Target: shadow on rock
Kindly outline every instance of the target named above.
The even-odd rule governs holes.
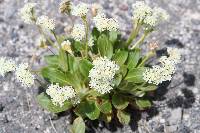
[[[171,39],[166,41],[165,44],[168,46],[177,46],[179,48],[184,48],[184,46],[182,42],[178,39],[173,38]]]
[[[129,124],[130,127],[133,132],[136,131],[137,131],[138,127],[138,122],[142,119],[150,120],[153,117],[157,115],[158,115],[158,111],[156,107],[154,107],[154,106],[147,110],[142,111],[134,109],[129,106],[128,107],[126,110],[126,112],[128,112],[131,116],[131,120]],[[117,117],[114,117],[110,123],[106,123],[102,121],[98,120],[96,120],[92,121],[87,119],[86,122],[87,130],[86,128],[86,133],[95,133],[96,131],[95,129],[99,128],[101,130],[105,128],[112,132],[116,132],[118,129],[123,128],[123,125],[118,121]]]
[[[174,98],[168,100],[167,103],[168,107],[173,109],[176,108],[180,107],[183,108],[191,108],[193,103],[195,102],[195,97],[192,91],[187,89],[188,88],[183,88],[185,89],[182,89],[183,96],[178,96]]]
[[[164,82],[158,86],[157,91],[156,89],[154,96],[153,94],[152,100],[157,101],[162,101],[166,99],[165,95],[168,91],[168,89],[167,89],[171,82],[169,81],[165,81],[167,82]]]
[[[191,74],[184,72],[183,76],[184,78],[184,83],[188,86],[194,86],[195,85],[195,81],[196,79],[194,75],[192,74]]]

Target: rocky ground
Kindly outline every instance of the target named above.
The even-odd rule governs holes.
[[[162,25],[149,37],[147,42],[156,41],[160,44],[161,49],[168,46],[181,48],[183,52],[183,62],[178,66],[178,70],[171,83],[165,83],[160,86],[156,93],[156,95],[153,99],[154,105],[152,109],[142,112],[131,110],[132,114],[132,120],[130,125],[122,127],[114,122],[110,124],[106,125],[103,123],[95,121],[93,122],[87,122],[88,128],[87,132],[102,132],[106,133],[110,132],[127,133],[131,132],[144,133],[200,133],[200,63],[200,0],[147,0],[147,3],[153,6],[160,6],[167,10],[170,14],[171,18],[169,22]],[[11,74],[9,74],[4,78],[0,77],[0,133],[67,133],[70,126],[70,114],[69,112],[55,116],[41,109],[35,101],[35,97],[38,92],[37,84],[31,89],[23,88],[16,82]],[[24,5],[22,0],[0,0],[0,56],[6,56],[14,58],[18,62],[26,62],[30,60],[35,48],[38,36],[36,28],[34,26],[26,25],[20,20],[17,14],[17,10]],[[133,0],[96,0],[98,1],[91,0],[88,2],[97,2],[103,5],[109,17],[110,16],[117,17],[121,25],[121,30],[125,34],[130,33],[131,13],[130,9],[133,2]],[[63,27],[69,25],[70,21],[66,17],[59,14],[58,11],[58,6],[59,0],[50,0],[40,1],[34,0],[40,4],[39,8],[40,12],[49,16],[57,20],[57,32],[63,32]],[[37,51],[37,55],[47,54],[47,51],[42,50]],[[34,66],[36,67],[41,64],[41,60],[39,57],[38,60]],[[162,50],[157,52],[162,54]]]

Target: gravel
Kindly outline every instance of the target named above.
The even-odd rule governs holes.
[[[96,121],[88,121],[87,123],[88,127],[87,132],[96,132],[107,133],[111,132],[124,133],[129,133],[133,132],[142,133],[160,133],[164,132],[169,133],[200,133],[200,81],[200,27],[200,0],[162,0],[158,1],[154,0],[147,0],[145,1],[153,6],[160,6],[167,10],[171,16],[170,21],[162,25],[147,39],[146,43],[156,41],[159,43],[161,49],[169,46],[181,48],[183,52],[183,61],[177,68],[177,72],[174,76],[173,80],[169,83],[167,82],[161,85],[155,93],[155,97],[152,98],[154,105],[151,109],[143,112],[139,112],[135,110],[129,110],[132,114],[132,119],[130,125],[122,126],[115,122],[108,124]],[[67,133],[70,127],[71,119],[70,112],[63,113],[56,116],[40,108],[35,100],[35,97],[39,90],[37,85],[29,89],[21,87],[15,80],[11,73],[4,78],[0,77],[0,133]],[[7,56],[13,58],[18,62],[29,62],[35,49],[38,34],[34,26],[24,24],[19,18],[16,11],[25,3],[21,0],[0,0],[0,56]],[[130,33],[131,23],[131,13],[130,9],[133,2],[132,0],[97,0],[97,2],[103,5],[108,16],[117,17],[121,25],[121,31],[123,31],[123,35]],[[47,1],[37,1],[40,5],[40,9],[39,13],[45,14],[57,20],[57,32],[59,33],[63,32],[63,28],[71,24],[71,20],[57,12],[59,0],[49,0]],[[35,67],[42,65],[42,61],[41,56],[50,52],[43,50],[37,51],[38,59],[34,66]],[[158,51],[161,55],[164,50]],[[145,50],[147,46],[143,45],[143,49]],[[96,2],[93,0],[89,1],[92,2]]]

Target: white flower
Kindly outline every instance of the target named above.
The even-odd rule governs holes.
[[[96,15],[93,19],[95,25],[99,31],[105,31],[107,28],[107,19],[104,13],[98,13],[97,16]]]
[[[95,24],[95,25],[100,32],[101,30],[101,32],[106,30],[111,31],[116,31],[120,28],[119,27],[118,21],[112,18],[106,18],[106,15],[103,13],[98,13],[97,16],[94,17],[93,20]]]
[[[86,32],[85,34],[85,29],[84,25],[80,24],[75,24],[71,33],[72,38],[74,38],[74,40],[79,41],[83,40],[83,37],[84,39]]]
[[[91,79],[89,83],[90,88],[92,88],[96,90],[98,92],[102,94],[109,93],[113,88],[113,82],[112,84],[115,75],[117,70],[119,70],[119,66],[114,63],[116,62],[111,61],[105,57],[104,58],[100,57],[96,59],[93,62],[94,67],[90,70],[89,75],[89,76]]]
[[[71,14],[75,16],[83,17],[86,16],[89,10],[89,8],[88,4],[82,3],[79,4],[75,6],[76,5],[72,5]]]
[[[62,49],[70,53],[71,54],[73,54],[71,47],[71,43],[68,39],[67,41],[63,41],[61,44]]]
[[[138,20],[142,20],[148,15],[152,13],[152,11],[151,6],[150,8],[147,4],[146,5],[144,1],[135,1],[137,2],[132,5],[133,11],[133,18]]]
[[[7,60],[6,59],[5,57],[0,57],[0,75],[4,77],[7,72],[14,71],[16,66],[15,67],[15,62],[12,60],[11,59]]]
[[[46,91],[46,93],[50,96],[53,103],[53,104],[57,106],[58,105],[62,106],[61,107],[63,106],[65,101],[75,97],[76,95],[76,94],[72,86],[68,86],[60,87],[58,83],[54,84],[56,85],[52,84],[50,85]]]
[[[174,48],[169,48],[167,49],[169,56],[170,57],[164,56],[162,56],[159,60],[159,61],[161,64],[161,66],[156,65],[151,68],[147,68],[143,74],[143,78],[146,82],[155,84],[157,85],[163,82],[164,81],[170,81],[172,79],[172,75],[175,73],[176,69],[176,64],[179,63],[180,63],[181,59],[180,51],[178,49]]]
[[[169,15],[166,11],[167,10],[165,10],[161,8],[156,7],[153,9],[154,15],[155,13],[157,17],[158,17],[160,21],[164,21],[168,20],[170,16]]]
[[[143,74],[143,78],[146,82],[158,85],[160,82],[161,84],[163,80],[161,78],[162,74],[161,76],[162,70],[162,68],[160,66],[156,65],[151,68],[146,68],[145,72]]]
[[[70,99],[72,104],[75,106],[75,105],[79,104],[81,100],[79,96],[76,95],[76,96]]]
[[[155,7],[152,11],[152,13],[146,16],[144,20],[144,23],[151,26],[152,27],[154,27],[160,23],[160,22],[168,20],[169,16],[168,14],[164,9]]]
[[[108,21],[107,24],[108,22],[107,29],[109,31],[117,31],[119,29],[119,25],[118,21],[112,18],[106,20]]]
[[[24,5],[24,7],[19,10],[19,14],[24,21],[26,23],[31,24],[35,21],[33,20],[34,18],[33,14],[34,12],[34,8],[36,5],[36,3],[28,3]]]
[[[36,24],[40,26],[44,29],[53,30],[55,30],[55,20],[54,19],[50,19],[46,16],[41,16],[37,18]]]
[[[27,63],[24,63],[20,64],[17,68],[16,66],[15,76],[16,74],[16,78],[20,83],[21,81],[22,86],[31,87],[34,83],[34,77],[28,69],[28,64]]]
[[[92,47],[94,44],[94,38],[91,36],[90,39],[89,37],[88,46]]]
[[[157,25],[158,21],[157,16],[155,15],[149,15],[147,16],[146,16],[143,22],[146,24],[152,26],[150,27],[155,27]]]
[[[168,47],[167,50],[167,51],[169,55],[169,59],[175,64],[182,62],[181,61],[181,51],[180,50],[176,48],[172,48]]]
[[[150,27],[150,29],[155,27],[156,26],[161,22],[167,20],[169,17],[168,13],[163,9],[161,8],[156,7],[152,9],[151,7],[144,3],[146,2],[143,1],[136,1],[135,5],[134,3],[133,6],[133,19],[139,20],[140,23],[142,23],[146,24],[146,27],[147,31]]]

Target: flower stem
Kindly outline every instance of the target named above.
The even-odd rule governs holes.
[[[53,35],[55,39],[58,44],[59,48],[61,48],[61,44],[60,44],[56,35],[54,31],[52,29],[51,32]]]
[[[145,32],[142,36],[131,48],[132,49],[136,48],[141,44],[142,44],[144,40],[148,34],[150,32]]]
[[[85,35],[86,33],[85,38],[85,46],[86,44],[85,49],[85,55],[87,59],[88,55],[88,42],[89,38],[88,40],[89,28],[88,23],[86,17],[82,17],[83,23],[84,21],[85,29]]]
[[[144,66],[147,60],[155,55],[155,51],[151,51],[149,52],[148,52],[146,56],[142,59],[142,62],[136,67],[139,67]]]
[[[141,25],[138,20],[137,22],[136,20],[135,25],[131,33],[129,38],[128,39],[126,43],[127,48],[128,47],[136,37],[138,34],[140,30],[141,26]]]

